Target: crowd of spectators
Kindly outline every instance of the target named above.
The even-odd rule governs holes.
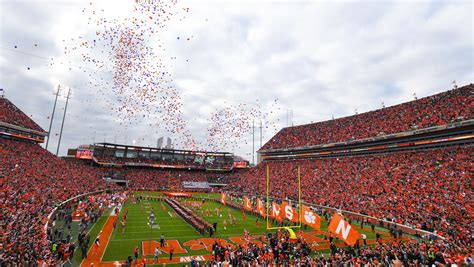
[[[451,90],[424,98],[377,110],[347,117],[309,124],[284,128],[273,137],[261,148],[262,150],[284,148],[307,146],[349,141],[375,137],[384,135],[451,123],[460,120],[472,119],[474,108],[474,86],[473,84]]]
[[[0,122],[8,123],[14,125],[33,130],[41,132],[45,131],[37,124],[19,109],[12,103],[7,99],[3,97],[0,97]]]
[[[88,192],[104,189],[110,187],[100,178],[103,174],[101,169],[82,164],[76,164],[60,159],[36,144],[27,142],[10,140],[0,138],[0,185],[1,189],[0,206],[2,241],[2,247],[0,251],[1,263],[10,266],[32,266],[41,261],[50,263],[56,259],[51,253],[51,245],[47,240],[47,235],[44,228],[49,214],[57,204],[74,196]]]
[[[266,186],[265,170],[268,164],[270,172],[270,196],[297,200],[298,195],[297,176],[297,166],[301,167],[301,188],[303,201],[355,212],[427,230],[436,232],[461,248],[468,249],[472,246],[473,230],[472,205],[473,201],[472,186],[472,158],[474,146],[463,147],[442,148],[426,151],[334,158],[283,161],[276,161],[260,164],[251,170],[240,175],[240,179],[235,179],[231,186],[236,192],[248,195],[265,194]]]
[[[406,240],[396,239],[385,243],[378,241],[371,247],[357,243],[354,247],[343,248],[337,247],[334,243],[330,243],[330,255],[324,255],[320,253],[311,254],[310,244],[306,243],[304,239],[290,240],[286,233],[276,232],[278,233],[265,235],[265,243],[256,244],[250,241],[239,245],[235,248],[215,242],[212,247],[212,253],[214,257],[209,264],[200,264],[195,261],[191,262],[191,266],[216,266],[217,262],[225,266],[329,266],[392,266],[396,267],[407,266],[444,266],[452,264],[470,266],[473,258],[455,256],[449,253],[441,242],[420,242],[412,240]]]
[[[230,161],[226,163],[215,160],[213,161],[204,161],[200,162],[192,159],[187,160],[167,159],[166,160],[159,158],[150,158],[142,156],[132,157],[124,157],[106,156],[94,154],[94,157],[102,164],[130,165],[131,166],[155,167],[162,166],[174,168],[187,169],[221,169],[228,170],[232,169],[233,162]]]

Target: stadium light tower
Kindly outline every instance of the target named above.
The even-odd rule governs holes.
[[[52,115],[51,115],[49,128],[48,131],[48,136],[45,148],[47,150],[48,148],[50,137],[51,130],[54,117],[56,106],[58,98],[58,97],[60,90],[60,85],[58,85],[58,88],[55,94],[56,95],[55,100],[53,107]]]
[[[255,151],[255,123],[253,120],[252,125],[252,164],[255,165],[255,160],[254,162],[255,155],[254,157]]]
[[[56,154],[57,157],[59,152],[61,141],[63,130],[65,119],[68,105],[68,101],[70,98],[71,90],[69,87],[68,93],[66,97],[66,102],[63,117],[60,133],[58,143]],[[49,141],[49,138],[48,139]]]

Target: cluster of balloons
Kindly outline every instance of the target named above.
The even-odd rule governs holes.
[[[232,149],[239,148],[248,142],[244,138],[249,136],[251,132],[255,130],[257,140],[259,136],[260,127],[266,131],[270,130],[272,132],[276,132],[276,125],[272,121],[273,110],[277,109],[278,100],[276,98],[267,108],[271,111],[269,112],[264,112],[264,108],[257,102],[249,104],[245,103],[231,104],[221,109],[216,109],[211,115],[208,120],[209,126],[207,130],[207,136],[208,148],[212,150]]]
[[[92,2],[82,11],[88,22],[96,30],[64,42],[64,54],[70,58],[68,62],[70,70],[79,70],[87,75],[92,95],[87,101],[92,105],[99,100],[104,102],[118,122],[125,126],[144,124],[162,129],[173,135],[178,142],[185,147],[195,147],[196,143],[188,131],[186,122],[183,118],[181,96],[175,86],[170,72],[164,61],[164,56],[160,54],[166,51],[163,41],[159,37],[169,21],[176,15],[183,19],[190,8],[177,8],[177,1],[136,1],[133,10],[125,17],[110,18],[106,14],[104,9],[100,9]],[[76,57],[80,58],[80,65],[71,65]],[[51,65],[64,63],[52,58]]]
[[[238,104],[215,110],[208,119],[207,140],[198,143],[189,129],[189,123],[184,117],[182,95],[176,87],[169,67],[165,59],[176,59],[175,55],[167,55],[165,41],[160,39],[172,19],[176,16],[180,21],[186,18],[189,8],[177,6],[177,1],[144,1],[136,0],[133,10],[125,17],[110,18],[103,9],[97,8],[93,2],[82,10],[89,26],[96,30],[64,42],[64,54],[68,58],[69,70],[82,72],[87,75],[92,95],[87,101],[90,106],[99,101],[104,102],[118,122],[126,127],[140,124],[166,131],[175,139],[175,147],[186,149],[194,149],[218,151],[239,147],[242,143],[242,137],[250,132],[252,121],[264,121],[266,130],[273,125],[268,112],[264,112],[260,104]],[[194,35],[188,37],[177,36],[177,40],[192,41]],[[58,64],[53,57],[50,65]],[[276,99],[271,107],[266,107],[272,109],[277,104]],[[78,57],[80,64],[76,65]]]

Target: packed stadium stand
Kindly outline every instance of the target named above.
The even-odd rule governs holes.
[[[100,179],[102,170],[85,165],[71,164],[55,156],[34,143],[4,139],[0,139],[0,166],[2,195],[1,199],[2,235],[2,242],[4,251],[3,260],[9,262],[22,262],[29,266],[38,259],[48,260],[50,256],[50,246],[47,241],[44,229],[49,214],[57,204],[71,197],[87,192],[100,190],[108,186]]]
[[[45,132],[42,128],[32,120],[18,108],[6,98],[0,97],[0,122],[2,122],[18,126],[36,131],[41,132]]]
[[[269,150],[294,147],[310,146],[364,139],[412,130],[425,128],[438,125],[442,125],[454,122],[473,118],[474,100],[473,92],[474,86],[473,84],[465,86],[438,94],[416,100],[389,107],[352,116],[346,117],[315,123],[292,127],[284,128],[279,132],[264,145],[260,150]]]
[[[265,194],[265,178],[267,165],[269,169],[271,196],[282,198],[297,199],[296,176],[297,165],[301,168],[302,196],[304,201],[381,218],[421,229],[432,231],[447,239],[447,243],[403,243],[377,244],[373,247],[363,248],[355,258],[351,251],[335,247],[330,256],[317,259],[318,264],[368,263],[370,259],[380,262],[397,257],[405,264],[432,254],[432,262],[438,257],[445,258],[449,255],[472,255],[473,215],[473,171],[472,158],[474,151],[472,141],[461,143],[440,144],[434,147],[404,151],[385,151],[379,154],[343,155],[290,160],[266,160],[250,170],[213,174],[204,171],[170,170],[134,167],[113,169],[113,177],[125,177],[131,190],[183,190],[183,182],[211,182],[229,183],[227,191],[252,196]],[[110,175],[111,169],[78,161],[69,161],[56,157],[29,139],[0,134],[1,235],[2,243],[1,252],[2,262],[15,266],[30,266],[43,262],[50,264],[55,262],[47,239],[48,233],[45,227],[50,213],[58,203],[80,194],[105,189],[119,189],[117,185],[101,179]],[[261,148],[259,152],[280,151],[291,148],[362,139],[473,119],[474,101],[474,85],[469,85],[454,90],[379,110],[335,120],[282,129]],[[8,100],[0,97],[0,122],[44,133],[42,129]],[[463,135],[472,140],[472,128],[465,128]],[[298,242],[299,248],[305,245]]]
[[[282,198],[298,199],[296,166],[302,169],[301,177],[302,199],[307,202],[314,203],[368,215],[430,231],[435,231],[465,248],[470,247],[472,235],[472,157],[474,150],[472,146],[435,149],[428,151],[412,152],[350,157],[281,161],[272,161],[260,164],[248,172],[232,185],[236,190],[248,195],[256,194],[264,195],[266,188],[265,172],[267,164],[270,171],[270,195]]]

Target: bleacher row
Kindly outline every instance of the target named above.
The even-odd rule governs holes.
[[[420,99],[381,109],[360,114],[326,121],[292,127],[284,128],[279,132],[264,145],[260,150],[288,148],[293,147],[310,146],[333,143],[350,141],[369,138],[401,132],[426,128],[474,118],[474,85],[470,84],[462,87]]]

